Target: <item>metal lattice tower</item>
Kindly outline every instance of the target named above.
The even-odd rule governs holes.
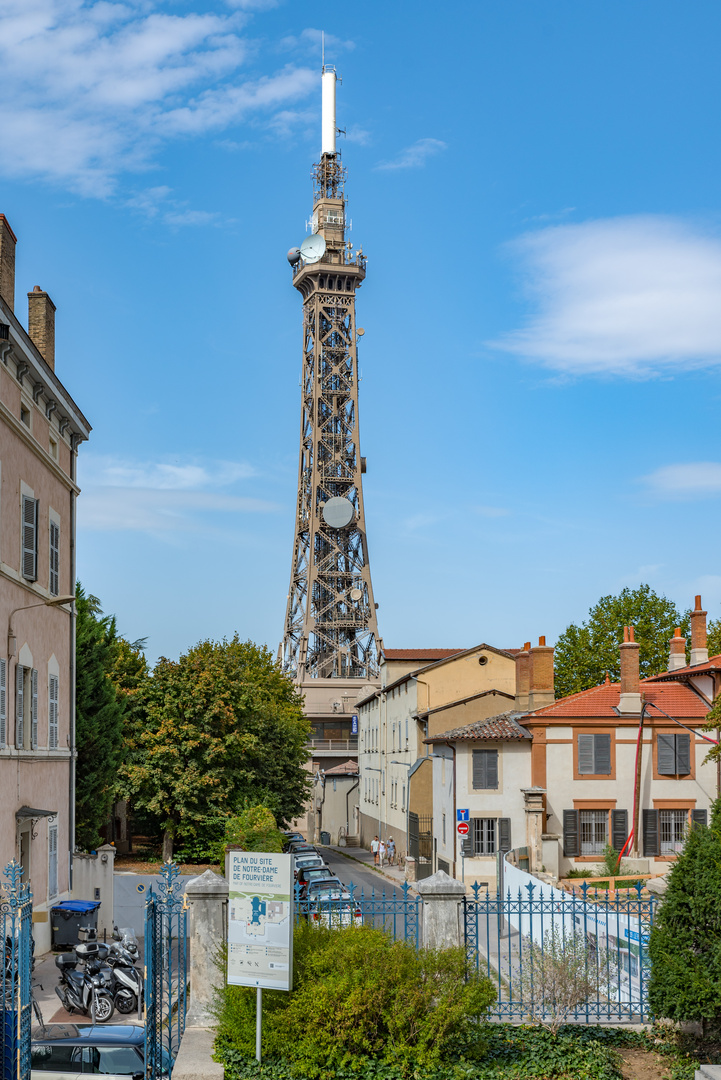
[[[283,669],[298,682],[331,678],[374,680],[378,677],[380,643],[371,581],[361,479],[366,464],[359,451],[357,341],[364,331],[356,329],[355,292],[365,278],[365,257],[346,240],[345,170],[335,144],[335,69],[323,67],[323,137],[321,161],[313,167],[314,194],[312,231],[323,254],[311,261],[293,254],[293,284],[303,296],[303,361],[298,498],[290,584],[284,635],[281,647]]]

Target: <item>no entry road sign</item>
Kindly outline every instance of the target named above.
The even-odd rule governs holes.
[[[463,836],[467,835],[469,831],[469,824],[466,822],[459,822],[457,825],[457,833]]]

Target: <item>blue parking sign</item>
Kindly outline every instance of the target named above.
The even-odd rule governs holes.
[[[469,822],[469,809],[457,809],[457,822]]]

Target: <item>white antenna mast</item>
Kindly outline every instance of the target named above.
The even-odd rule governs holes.
[[[322,44],[322,73],[324,70],[325,65],[324,58],[324,31],[321,32]]]
[[[322,155],[336,155],[336,70],[331,66],[327,71],[324,62],[324,35],[322,31],[322,56],[323,60],[322,77]]]

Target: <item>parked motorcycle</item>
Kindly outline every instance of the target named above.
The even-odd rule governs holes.
[[[128,1015],[142,1008],[143,997],[143,978],[141,973],[135,966],[135,962],[138,957],[138,948],[134,930],[130,929],[119,930],[116,925],[113,934],[113,940],[109,947],[107,962],[113,973],[113,991],[115,1007],[121,1014]]]
[[[114,1013],[113,974],[106,962],[109,954],[109,947],[95,940],[88,940],[77,945],[72,953],[65,953],[55,957],[55,963],[61,974],[61,982],[54,988],[65,1009],[70,1013],[79,1012],[94,1018],[94,1022],[105,1023],[109,1021]],[[80,971],[76,970],[78,962],[84,964],[84,969]]]

